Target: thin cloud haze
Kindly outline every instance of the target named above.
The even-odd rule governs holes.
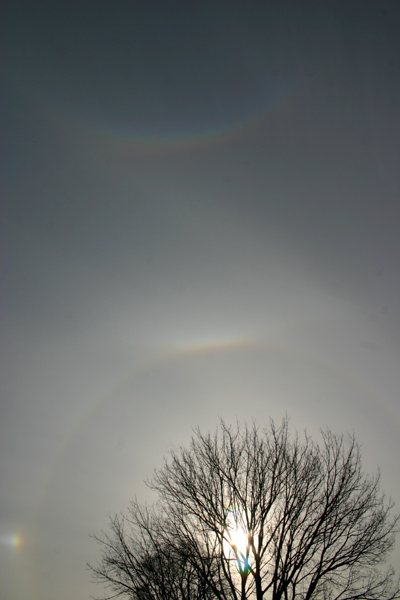
[[[167,451],[188,441],[194,426],[212,430],[219,418],[263,422],[289,414],[294,427],[317,435],[320,426],[354,433],[361,443],[366,470],[381,469],[383,489],[399,504],[398,466],[400,321],[398,207],[400,8],[395,1],[349,3],[270,3],[151,3],[77,3],[4,4],[1,21],[2,222],[1,233],[0,576],[4,600],[88,598],[97,592],[84,565],[97,559],[90,534],[105,526],[108,515],[125,509],[131,497],[150,498],[144,483]]]

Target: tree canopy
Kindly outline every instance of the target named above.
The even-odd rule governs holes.
[[[107,584],[111,597],[124,597],[134,600],[218,599],[223,600],[269,599],[274,600],[393,600],[400,597],[399,584],[392,569],[387,566],[387,558],[393,547],[398,518],[393,512],[393,505],[380,491],[379,474],[369,475],[363,471],[359,445],[354,437],[323,431],[319,443],[308,435],[291,433],[287,418],[277,427],[272,420],[265,430],[255,426],[229,426],[222,422],[211,435],[196,430],[188,447],[171,453],[148,484],[158,495],[158,502],[152,507],[144,507],[134,501],[125,515],[111,519],[109,532],[96,537],[102,548],[102,557],[92,570],[98,580]]]

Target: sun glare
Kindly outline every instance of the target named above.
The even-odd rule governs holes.
[[[235,528],[230,531],[229,534],[232,546],[234,546],[241,554],[245,554],[248,543],[248,536],[245,531],[241,528]]]
[[[224,549],[226,556],[239,561],[243,565],[250,561],[250,554],[248,546],[249,544],[249,534],[242,525],[243,518],[242,520],[234,510],[228,510],[226,518],[226,525],[224,545]]]

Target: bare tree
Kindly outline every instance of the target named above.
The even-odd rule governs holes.
[[[307,435],[290,435],[287,419],[278,428],[272,421],[268,429],[261,431],[255,427],[229,427],[222,422],[213,435],[196,431],[189,447],[170,454],[162,468],[155,473],[150,485],[159,494],[160,504],[153,514],[135,504],[130,510],[130,534],[123,528],[120,520],[112,521],[112,536],[100,538],[104,548],[102,567],[95,570],[100,579],[109,583],[116,594],[139,599],[217,598],[221,600],[269,599],[274,600],[393,600],[400,597],[393,570],[384,565],[393,546],[398,517],[392,515],[392,502],[386,501],[379,488],[379,475],[369,476],[363,473],[359,447],[354,438],[324,432],[319,445]],[[163,583],[145,595],[138,594],[138,582],[155,582],[153,571],[164,575]]]
[[[208,573],[203,577],[199,575],[200,571],[193,564],[192,550],[185,541],[170,540],[166,537],[163,519],[152,510],[139,506],[136,502],[132,502],[125,516],[115,516],[110,521],[110,531],[94,538],[102,546],[103,554],[98,566],[88,565],[96,579],[106,584],[110,594],[102,597],[107,598],[125,597],[135,600],[211,600],[212,596],[208,583]],[[202,557],[201,563],[203,570],[206,563],[206,557]]]

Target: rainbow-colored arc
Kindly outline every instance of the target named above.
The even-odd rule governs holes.
[[[256,93],[246,109],[239,106],[228,115],[230,103],[235,104],[235,98],[227,98],[226,113],[217,118],[211,111],[208,120],[205,115],[193,113],[192,124],[180,123],[175,114],[176,126],[166,120],[157,130],[151,123],[143,123],[139,126],[120,119],[111,110],[103,114],[93,113],[84,108],[66,104],[64,100],[51,94],[49,89],[42,88],[35,82],[26,83],[18,80],[13,82],[17,89],[34,104],[36,108],[65,131],[68,136],[78,137],[111,152],[141,154],[148,155],[171,154],[207,148],[210,146],[234,143],[259,130],[281,111],[291,107],[298,99],[299,87],[293,79],[271,86],[269,93],[261,93],[258,98]]]

